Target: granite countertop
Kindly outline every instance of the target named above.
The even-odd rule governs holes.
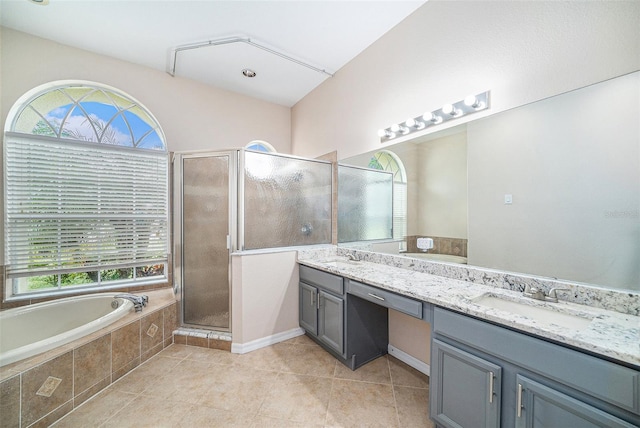
[[[314,257],[308,253],[299,255],[298,263],[332,273],[439,306],[467,314],[521,331],[562,343],[629,364],[640,367],[640,317],[605,309],[561,301],[557,303],[543,302],[524,297],[522,293],[488,285],[482,285],[399,267],[365,261],[353,263],[326,263],[327,258]],[[507,310],[498,310],[473,301],[487,295],[527,305],[541,307],[564,314],[570,314],[586,319],[586,327],[574,328],[559,325],[547,320],[542,321]],[[346,261],[346,258],[333,256],[333,259]]]

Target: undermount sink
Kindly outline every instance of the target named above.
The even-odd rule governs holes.
[[[585,314],[571,313],[565,308],[558,307],[557,310],[548,307],[548,303],[537,302],[533,300],[522,303],[511,300],[488,293],[472,300],[473,303],[486,307],[516,314],[529,318],[543,324],[551,326],[560,326],[577,330],[585,329],[591,322],[593,318]]]
[[[336,267],[352,267],[360,263],[360,261],[352,260],[350,260],[345,257],[333,257],[333,258],[322,260],[319,262],[325,265]]]

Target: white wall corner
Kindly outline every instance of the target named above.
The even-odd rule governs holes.
[[[388,347],[388,353],[394,357],[410,366],[415,369],[428,376],[430,376],[430,366],[424,362],[389,344]]]
[[[305,333],[303,329],[299,327],[293,329],[258,339],[245,343],[232,343],[231,352],[238,354],[243,354],[265,347],[302,335]]]

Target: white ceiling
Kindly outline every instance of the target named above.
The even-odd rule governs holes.
[[[172,49],[189,44],[233,37],[245,38],[296,60],[333,74],[425,2],[426,0],[347,1],[327,0],[323,1],[291,0],[287,1],[139,0],[51,0],[44,6],[34,4],[29,0],[0,0],[0,21],[3,26],[72,46],[168,72],[172,63]],[[292,106],[330,76],[245,43],[233,43],[179,51],[175,58],[175,75],[200,81],[204,83],[286,106]],[[250,80],[240,73],[245,67],[254,70],[258,75]]]

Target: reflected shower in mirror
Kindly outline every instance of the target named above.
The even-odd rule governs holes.
[[[568,280],[620,289],[640,291],[640,71],[570,92],[397,144],[383,146],[402,159],[407,172],[407,250],[421,252],[414,244],[418,237],[434,238],[434,248],[425,252],[466,258],[470,265]],[[344,164],[366,166],[375,152],[340,161]]]
[[[392,239],[392,218],[393,174],[388,172],[350,166],[338,165],[338,181],[339,185],[338,200],[338,242],[351,242],[369,240]]]

